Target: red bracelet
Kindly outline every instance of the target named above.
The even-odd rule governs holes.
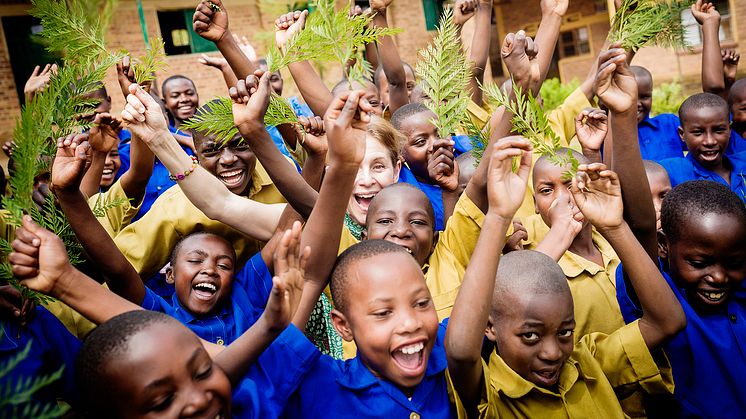
[[[196,157],[194,156],[190,156],[192,160],[192,166],[183,173],[175,175],[169,174],[169,179],[173,181],[180,181],[184,179],[188,176],[196,169],[198,165],[198,161]]]

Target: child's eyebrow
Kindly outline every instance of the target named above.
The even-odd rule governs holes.
[[[189,251],[189,254],[196,254],[202,256],[207,257],[208,255],[205,251],[197,249]]]

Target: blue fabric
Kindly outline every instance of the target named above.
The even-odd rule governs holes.
[[[293,96],[287,99],[296,115],[299,116],[311,117],[315,115],[307,104],[301,102],[297,96]]]
[[[467,135],[453,135],[452,138],[455,144],[454,147],[454,157],[457,157],[462,154],[472,150],[473,146],[471,138]]]
[[[302,332],[291,324],[261,355],[234,389],[232,414],[234,418],[279,418],[288,400],[312,366],[318,359],[321,354]]]
[[[690,180],[697,180],[701,179],[717,182],[727,186],[746,202],[746,153],[739,153],[741,154],[730,156],[724,156],[723,161],[731,166],[730,184],[717,174],[705,168],[700,164],[689,154],[684,158],[667,159],[659,162],[667,171],[671,182],[672,187]]]
[[[119,179],[129,168],[130,164],[130,151],[131,133],[126,129],[121,129],[118,135],[119,139],[118,149],[120,154],[121,165],[115,177],[115,181]],[[126,150],[126,155],[123,155],[123,150]]]
[[[171,302],[146,287],[146,294],[141,306],[148,310],[163,312],[173,317],[186,326],[201,338],[211,342],[227,345],[234,341],[254,324],[263,311],[272,286],[272,276],[261,257],[261,253],[258,253],[248,261],[241,274],[234,276],[232,292],[217,314],[203,318],[197,318],[186,310],[180,303],[175,292],[171,297]]]
[[[6,375],[0,378],[0,389],[14,388],[20,380],[32,380],[38,377],[51,375],[63,367],[61,379],[49,386],[44,387],[32,395],[31,404],[41,403],[54,406],[58,396],[73,405],[77,404],[77,394],[74,378],[74,363],[82,343],[69,332],[58,319],[43,307],[36,307],[33,319],[25,327],[21,327],[14,319],[0,319],[0,365],[6,366],[8,361],[23,351],[30,342],[30,349],[27,355]],[[0,408],[0,417],[11,417],[11,407]]]
[[[668,274],[662,271],[663,276],[673,291],[684,311],[687,321],[686,327],[663,346],[671,365],[675,384],[674,396],[680,411],[671,413],[670,417],[746,418],[746,387],[743,381],[746,376],[746,299],[738,292],[731,295],[726,308],[720,312],[706,315],[697,313],[688,302],[685,291],[677,287]],[[617,269],[617,297],[626,323],[641,317],[641,312],[628,296],[621,263]]]
[[[731,128],[730,135],[729,144],[724,154],[727,156],[733,156],[733,155],[746,152],[746,140],[733,130]]]
[[[638,124],[638,138],[641,154],[643,159],[648,160],[658,161],[669,158],[684,157],[683,151],[687,150],[685,143],[682,141],[678,133],[678,128],[680,124],[678,116],[671,114],[662,114],[653,118],[647,117]]]
[[[412,185],[423,191],[429,199],[431,204],[432,204],[435,216],[435,231],[442,231],[444,228],[444,208],[441,189],[438,185],[434,185],[418,181],[416,177],[406,165],[403,165],[400,172],[398,181],[407,183]]]
[[[456,417],[448,396],[445,373],[447,362],[443,345],[445,334],[446,324],[442,323],[439,328],[437,338],[429,358],[425,376],[414,390],[411,400],[395,385],[374,375],[363,363],[359,356],[347,361],[336,360],[326,355],[321,355],[314,364],[301,383],[298,389],[288,401],[284,416],[289,418],[306,417],[345,417],[366,418],[408,418],[413,411],[425,418],[447,418]],[[286,370],[288,365],[282,365],[280,371]]]

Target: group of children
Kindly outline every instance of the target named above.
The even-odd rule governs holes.
[[[746,408],[746,295],[740,283],[746,276],[746,79],[736,80],[733,53],[719,54],[719,15],[711,4],[697,0],[691,11],[703,28],[703,92],[687,98],[676,115],[651,116],[652,77],[645,68],[629,65],[634,55],[615,44],[605,46],[587,80],[548,116],[549,124],[579,164],[576,171],[534,151],[531,141],[512,134],[511,111],[486,104],[479,89],[489,51],[490,0],[457,0],[453,22],[477,21],[469,55],[474,65],[469,115],[490,133],[479,160],[457,134],[438,132],[412,67],[402,61],[390,36],[366,47],[366,55],[376,69],[370,81],[343,81],[329,91],[308,61],[288,65],[306,105],[294,97],[290,102],[301,123],[269,127],[263,122],[271,94],[282,94],[282,76],[244,54],[228,25],[228,9],[220,0],[201,1],[193,16],[194,31],[217,46],[225,59],[203,58],[203,64],[220,69],[229,89],[237,135],[226,141],[181,125],[202,111],[194,82],[183,76],[171,76],[160,85],[137,85],[127,57],[116,68],[126,104],[119,117],[111,113],[111,99],[103,88],[94,94],[100,101],[90,131],[58,139],[51,175],[38,181],[49,185],[84,250],[87,262],[73,268],[61,239],[24,216],[22,227],[5,234],[14,238],[8,260],[21,284],[57,300],[34,308],[11,285],[0,286],[0,354],[5,361],[26,353],[0,382],[4,388],[20,381],[54,374],[60,378],[32,395],[33,403],[67,403],[81,417],[652,417],[745,417]],[[500,50],[513,85],[537,94],[550,65],[568,0],[542,1],[542,19],[534,40],[521,31],[507,36]],[[276,20],[277,47],[303,29],[308,12],[290,12]],[[372,25],[385,27],[389,0],[371,0]],[[28,85],[45,88],[36,71]]]

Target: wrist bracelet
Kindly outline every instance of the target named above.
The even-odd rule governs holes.
[[[196,169],[198,165],[198,161],[196,157],[194,156],[189,156],[192,160],[192,166],[188,169],[186,170],[182,173],[174,175],[173,174],[169,174],[169,179],[173,181],[180,181],[184,179],[188,176]]]

